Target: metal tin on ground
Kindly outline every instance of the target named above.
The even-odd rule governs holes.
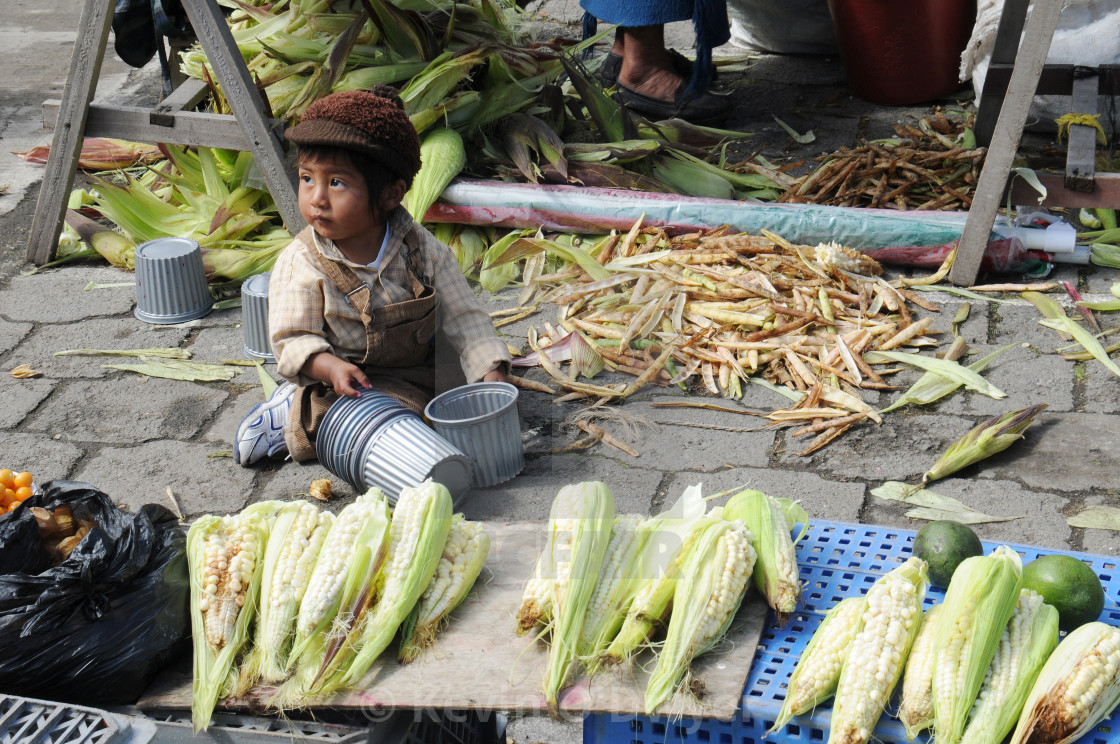
[[[272,361],[276,360],[272,351],[268,323],[268,295],[270,271],[249,277],[241,287],[242,313],[243,347],[245,354],[251,357]]]
[[[474,462],[474,487],[485,487],[499,484],[517,475],[523,469],[524,459],[517,404],[518,391],[513,385],[503,382],[480,382],[459,387],[435,397],[425,409],[425,415],[436,432],[467,454]]]
[[[334,403],[322,420],[316,438],[316,450],[320,464],[355,488],[364,491],[376,485],[394,505],[402,488],[415,486],[429,478],[446,486],[457,504],[470,488],[473,466],[470,458],[426,425],[420,417],[382,391],[364,390],[359,398],[342,398]]]
[[[175,324],[203,317],[211,311],[214,301],[208,286],[200,248],[197,242],[184,238],[168,237],[145,242],[136,248],[135,269],[137,292],[136,318],[146,322],[156,324]]]

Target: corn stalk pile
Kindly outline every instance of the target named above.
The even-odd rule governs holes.
[[[927,565],[915,556],[878,579],[865,595],[843,599],[828,611],[812,636],[791,677],[782,710],[769,733],[780,732],[790,722],[832,699],[829,743],[860,744],[868,743],[883,712],[892,707],[892,692],[901,681],[901,704],[896,711],[910,740],[929,728],[934,741],[955,744],[989,744],[1002,741],[1013,732],[1011,744],[1056,744],[1075,741],[1107,718],[1120,700],[1120,629],[1096,621],[1080,626],[1059,645],[1059,613],[1032,590],[1022,588],[1022,561],[1014,551],[1001,545],[989,554],[965,559],[954,572],[943,601],[921,611],[927,583]]]
[[[887,208],[905,210],[968,210],[986,154],[986,148],[977,148],[973,134],[965,121],[957,121],[940,112],[935,116],[920,120],[917,126],[895,125],[896,138],[877,140],[855,148],[845,148],[817,159],[822,163],[807,176],[787,183],[788,190],[778,198],[779,202],[820,204],[850,207]]]
[[[881,279],[878,263],[838,245],[796,246],[777,236],[726,235],[719,231],[670,238],[659,229],[640,229],[640,223],[627,235],[602,239],[585,252],[576,247],[546,245],[547,241],[522,237],[506,250],[507,257],[538,251],[525,270],[523,305],[548,301],[558,304],[558,328],[546,323],[544,333],[529,330],[531,353],[514,361],[515,366],[542,366],[565,393],[556,400],[591,399],[622,400],[649,384],[687,386],[695,380],[712,394],[740,399],[744,383],[753,382],[772,388],[793,401],[791,406],[762,415],[781,426],[799,426],[794,436],[814,435],[803,455],[817,450],[866,417],[879,424],[879,414],[860,397],[860,389],[894,390],[866,359],[877,353],[935,345],[932,317],[914,318],[909,305],[938,310],[916,293]],[[543,251],[564,251],[578,259],[572,267],[553,274],[536,273],[545,264]],[[605,368],[635,376],[628,384],[598,384],[588,380]]]
[[[561,692],[583,671],[591,675],[620,673],[632,676],[636,655],[648,646],[658,649],[646,689],[644,709],[650,715],[677,693],[689,690],[691,660],[715,647],[725,636],[753,579],[769,604],[783,617],[795,608],[801,594],[791,525],[801,523],[798,540],[808,532],[808,514],[787,499],[773,499],[755,490],[733,495],[724,508],[708,511],[698,485],[687,489],[674,506],[657,516],[616,515],[612,494],[603,482],[588,482],[563,487],[552,502],[548,540],[525,587],[517,616],[517,634],[537,632],[548,642],[548,660],[543,688],[551,710],[557,711]]]
[[[192,717],[195,731],[206,728],[219,697],[253,695],[259,703],[279,709],[304,706],[355,686],[374,661],[400,632],[399,660],[407,664],[431,647],[448,615],[469,593],[489,553],[489,539],[482,525],[452,514],[451,496],[445,487],[429,482],[402,491],[392,513],[384,495],[374,487],[335,516],[307,502],[260,502],[230,516],[205,515],[193,523],[188,533],[194,661]]]

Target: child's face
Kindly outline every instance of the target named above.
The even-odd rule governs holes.
[[[367,243],[383,226],[383,221],[372,210],[365,179],[344,155],[329,155],[315,158],[301,157],[298,168],[298,202],[301,215],[320,235],[335,242],[349,256],[348,247],[356,247]]]

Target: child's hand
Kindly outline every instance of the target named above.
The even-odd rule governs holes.
[[[358,388],[371,388],[372,386],[365,374],[359,367],[327,352],[321,352],[311,356],[305,364],[303,369],[303,373],[323,383],[330,384],[338,396],[358,397],[360,393]]]
[[[335,392],[340,396],[359,397],[360,393],[358,388],[371,388],[371,384],[366,376],[358,366],[338,359],[338,365],[332,365],[330,380]]]

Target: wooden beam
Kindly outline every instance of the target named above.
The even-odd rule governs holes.
[[[197,37],[202,45],[224,95],[243,131],[249,147],[288,230],[294,235],[306,225],[299,211],[294,184],[295,180],[294,169],[286,166],[284,153],[277,129],[270,125],[260,94],[252,80],[216,0],[184,0],[183,5]]]
[[[1007,0],[1003,5],[995,41],[989,63],[989,74],[993,67],[1014,64],[1020,43],[1028,8],[1029,0]],[[998,116],[1002,107],[1007,84],[997,85],[990,74],[986,76],[980,99],[977,103],[977,115],[974,130],[978,145],[986,147],[990,145]]]
[[[1061,10],[1062,0],[1035,0],[1025,25],[1022,44],[1015,60],[1015,68],[994,129],[991,142],[949,276],[953,283],[960,286],[969,286],[975,283],[1017,150],[1039,76],[1044,65]]]
[[[1036,175],[1047,191],[1047,197],[1039,204],[1039,193],[1022,179],[1014,178],[1010,185],[1010,199],[1012,204],[1036,206],[1051,208],[1105,208],[1120,209],[1120,174],[1108,173],[1096,173],[1094,181],[1095,188],[1092,192],[1074,191],[1066,188],[1064,176],[1055,174],[1036,172]]]
[[[1110,95],[1110,91],[1116,88],[1108,87],[1120,85],[1120,65],[1100,65],[1093,67],[1088,67],[1069,64],[1047,64],[1041,73],[1036,89],[1036,95],[1070,95],[1073,89],[1073,82],[1079,74],[1086,70],[1096,71],[1097,89],[1099,95]],[[1010,64],[993,64],[989,66],[984,85],[984,90],[987,94],[991,85],[991,92],[1001,95],[1006,90],[1014,66]]]
[[[61,103],[61,120],[65,124],[55,130],[29,235],[26,258],[40,266],[53,258],[64,219],[67,201],[77,167],[89,105],[92,100],[100,72],[111,27],[114,4],[105,0],[86,0],[80,15],[77,35]]]
[[[1094,188],[1097,131],[1094,127],[1078,124],[1074,124],[1069,127],[1065,179],[1065,187],[1071,191],[1092,192]],[[1074,78],[1070,112],[1077,114],[1093,114],[1097,112],[1097,75]]]
[[[182,110],[173,114],[163,113],[159,120],[168,124],[156,124],[151,121],[153,110],[139,107],[107,106],[91,104],[85,128],[85,137],[111,137],[133,141],[222,148],[249,151],[249,143],[234,116]],[[43,120],[46,131],[54,131],[60,106],[58,100],[48,100],[43,103]]]

